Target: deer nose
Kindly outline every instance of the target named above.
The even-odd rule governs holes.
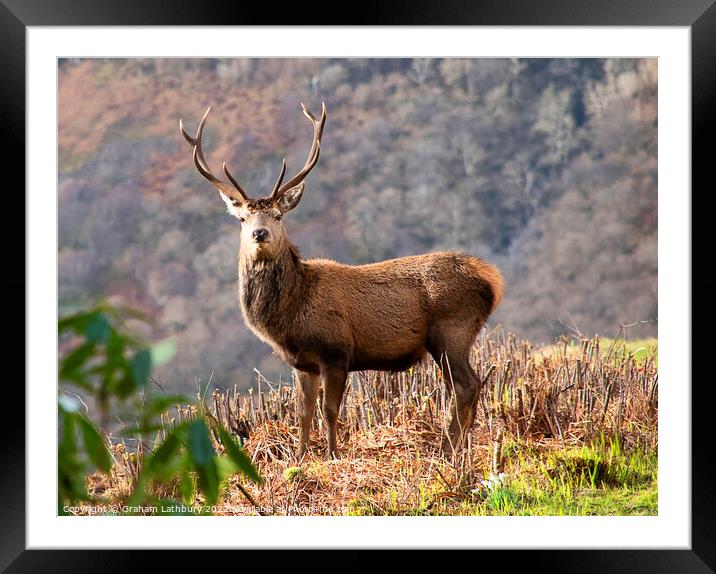
[[[269,233],[267,229],[263,228],[259,228],[259,229],[254,230],[252,234],[254,238],[257,242],[261,242],[268,238]]]

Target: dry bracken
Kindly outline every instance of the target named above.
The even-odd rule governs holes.
[[[337,460],[323,461],[325,438],[319,431],[323,418],[316,416],[307,455],[299,460],[296,455],[298,417],[293,386],[275,386],[257,373],[256,386],[248,391],[217,390],[206,400],[205,411],[239,438],[266,481],[262,486],[250,486],[253,498],[266,514],[394,514],[435,512],[459,514],[465,512],[481,479],[504,470],[515,473],[530,472],[529,468],[503,467],[504,443],[518,444],[522,448],[548,453],[583,445],[601,436],[618,437],[624,450],[637,446],[655,450],[657,443],[658,379],[656,347],[637,359],[617,343],[602,345],[598,337],[573,344],[567,340],[541,351],[499,329],[481,335],[472,351],[472,365],[486,382],[477,410],[476,422],[468,435],[468,449],[454,458],[445,458],[440,448],[450,417],[449,373],[430,360],[400,373],[370,372],[353,373],[340,411],[339,430],[343,447]],[[240,491],[238,477],[229,479],[218,514],[256,514],[256,509]],[[114,447],[123,463],[118,465],[109,489],[122,496],[137,471],[136,458],[128,457],[123,444]],[[196,415],[197,407],[182,407],[164,418],[167,427]]]

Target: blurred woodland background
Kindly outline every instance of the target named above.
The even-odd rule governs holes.
[[[267,195],[277,175],[282,157],[287,157],[289,173],[299,170],[311,140],[311,126],[299,110],[301,100],[317,113],[324,99],[329,112],[319,163],[309,177],[301,205],[285,219],[289,236],[306,257],[330,257],[346,263],[361,263],[443,249],[460,249],[500,265],[507,283],[505,300],[490,321],[538,344],[577,329],[584,335],[616,336],[621,325],[645,321],[629,329],[629,336],[648,337],[657,334],[657,60],[649,59],[63,59],[59,61],[59,292],[61,302],[111,297],[141,309],[154,319],[150,338],[175,337],[178,350],[175,360],[160,373],[161,385],[180,392],[193,391],[197,378],[221,387],[250,385],[258,368],[268,379],[290,381],[290,372],[243,324],[237,298],[238,221],[228,215],[215,189],[195,171],[190,149],[178,131],[179,116],[192,133],[208,104],[212,106],[204,137],[207,159],[217,174],[224,160],[251,196]]]

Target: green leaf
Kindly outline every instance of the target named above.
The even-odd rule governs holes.
[[[216,456],[215,461],[220,482],[240,471],[236,463],[226,455]]]
[[[180,450],[182,443],[179,432],[175,428],[166,438],[159,447],[154,450],[147,464],[147,470],[153,475],[166,475],[168,471],[174,464],[178,455],[180,454]]]
[[[203,420],[192,420],[188,426],[188,449],[192,462],[197,465],[206,465],[211,462],[216,453],[211,442],[207,426]]]
[[[78,371],[94,353],[96,348],[95,344],[91,342],[87,342],[77,347],[64,358],[60,363],[59,376],[62,379],[72,379]]]
[[[84,333],[87,340],[96,343],[105,343],[107,339],[110,329],[110,325],[106,316],[101,312],[96,312],[89,317],[84,329]]]
[[[205,495],[207,504],[212,505],[216,503],[218,499],[219,489],[219,480],[218,473],[214,459],[212,459],[210,463],[201,466],[197,466],[195,470],[198,476],[199,484]]]
[[[90,460],[96,467],[105,472],[110,472],[112,464],[112,459],[106,445],[102,439],[101,435],[97,428],[83,416],[76,416],[83,436],[85,450]]]
[[[227,456],[234,462],[242,474],[251,480],[256,483],[261,484],[263,480],[249,458],[226,430],[219,427],[218,432],[220,440],[226,451]]]
[[[78,413],[65,411],[62,406],[58,404],[58,409],[60,433],[58,447],[58,513],[63,515],[62,506],[66,503],[73,503],[79,501],[88,499],[84,476],[88,473],[87,465],[79,456],[77,440],[76,424],[79,417]]]
[[[121,377],[115,381],[112,381],[111,388],[119,398],[124,399],[131,395],[135,391],[137,387],[133,376],[125,370],[125,371]]]
[[[203,420],[192,420],[188,426],[188,439],[187,443],[190,461],[193,465],[198,476],[200,486],[205,494],[207,503],[211,505],[215,503],[218,498],[218,492],[219,482],[218,473],[215,462],[215,452],[211,442],[207,426]]]
[[[170,338],[156,344],[151,347],[151,361],[153,366],[159,366],[168,363],[173,358],[176,353],[176,344],[174,340]]]
[[[79,334],[83,332],[84,328],[93,312],[89,311],[84,311],[69,315],[58,320],[58,333],[61,334],[69,330],[73,331]]]
[[[128,499],[127,504],[129,506],[139,506],[147,499],[146,490],[145,492],[147,479],[146,477],[147,473],[145,469],[145,471],[139,473],[135,486],[134,491]]]
[[[132,360],[132,374],[136,385],[141,387],[146,385],[150,375],[152,366],[152,358],[149,350],[145,349],[140,349],[134,356]]]
[[[59,438],[59,448],[72,453],[76,452],[76,426],[75,421],[77,414],[71,411],[65,411],[61,405],[59,411],[59,424],[61,432]]]
[[[114,329],[111,329],[108,335],[106,345],[106,352],[109,363],[113,359],[118,360],[124,358],[124,349],[127,343],[127,339]]]

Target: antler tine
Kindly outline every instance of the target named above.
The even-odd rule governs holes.
[[[193,160],[198,171],[207,179],[214,184],[221,183],[219,179],[214,176],[209,170],[204,167],[201,156],[202,156],[199,146],[194,146],[192,154]]]
[[[327,115],[325,102],[322,102],[322,111],[320,119],[316,119],[315,115],[311,113],[305,105],[301,102],[301,107],[304,114],[313,124],[314,131],[312,144],[306,161],[303,167],[299,173],[288,181],[281,185],[272,192],[271,198],[278,199],[287,191],[300,183],[317,163],[320,152],[320,143]]]
[[[313,113],[301,102],[301,106],[304,114],[314,125],[314,137],[311,149],[309,153],[309,158],[306,163],[306,165],[311,162],[312,157],[316,150],[316,146],[320,143],[326,119],[326,107],[325,102],[322,102],[322,111],[320,120],[317,121]]]
[[[193,146],[198,149],[198,157],[203,165],[206,172],[210,172],[208,165],[203,154],[202,143],[203,130],[206,120],[211,109],[211,106],[208,106],[207,109],[201,119],[198,127],[196,137],[192,138],[184,129],[181,117],[179,121],[180,130],[187,141]]]
[[[322,112],[319,127],[320,127],[319,138],[321,137],[326,118],[327,112],[325,102],[322,102]],[[304,115],[316,125],[317,120],[314,114],[301,102],[300,104]]]
[[[224,172],[232,184],[241,195],[244,200],[248,202],[249,198],[237,181],[232,175],[229,171],[225,161],[222,165]]]
[[[275,195],[281,184],[285,175],[286,169],[286,160],[284,157],[282,160],[282,164],[280,172],[276,182],[272,190],[271,197]]]
[[[192,137],[185,131],[181,118],[179,121],[180,130],[185,139],[193,146],[193,160],[198,171],[220,191],[231,198],[243,201],[248,201],[249,197],[234,178],[229,174],[224,162],[224,170],[229,178],[234,189],[226,183],[222,181],[213,174],[209,168],[203,153],[202,142],[203,131],[206,120],[211,109],[210,105],[202,117],[197,130],[196,137]]]

